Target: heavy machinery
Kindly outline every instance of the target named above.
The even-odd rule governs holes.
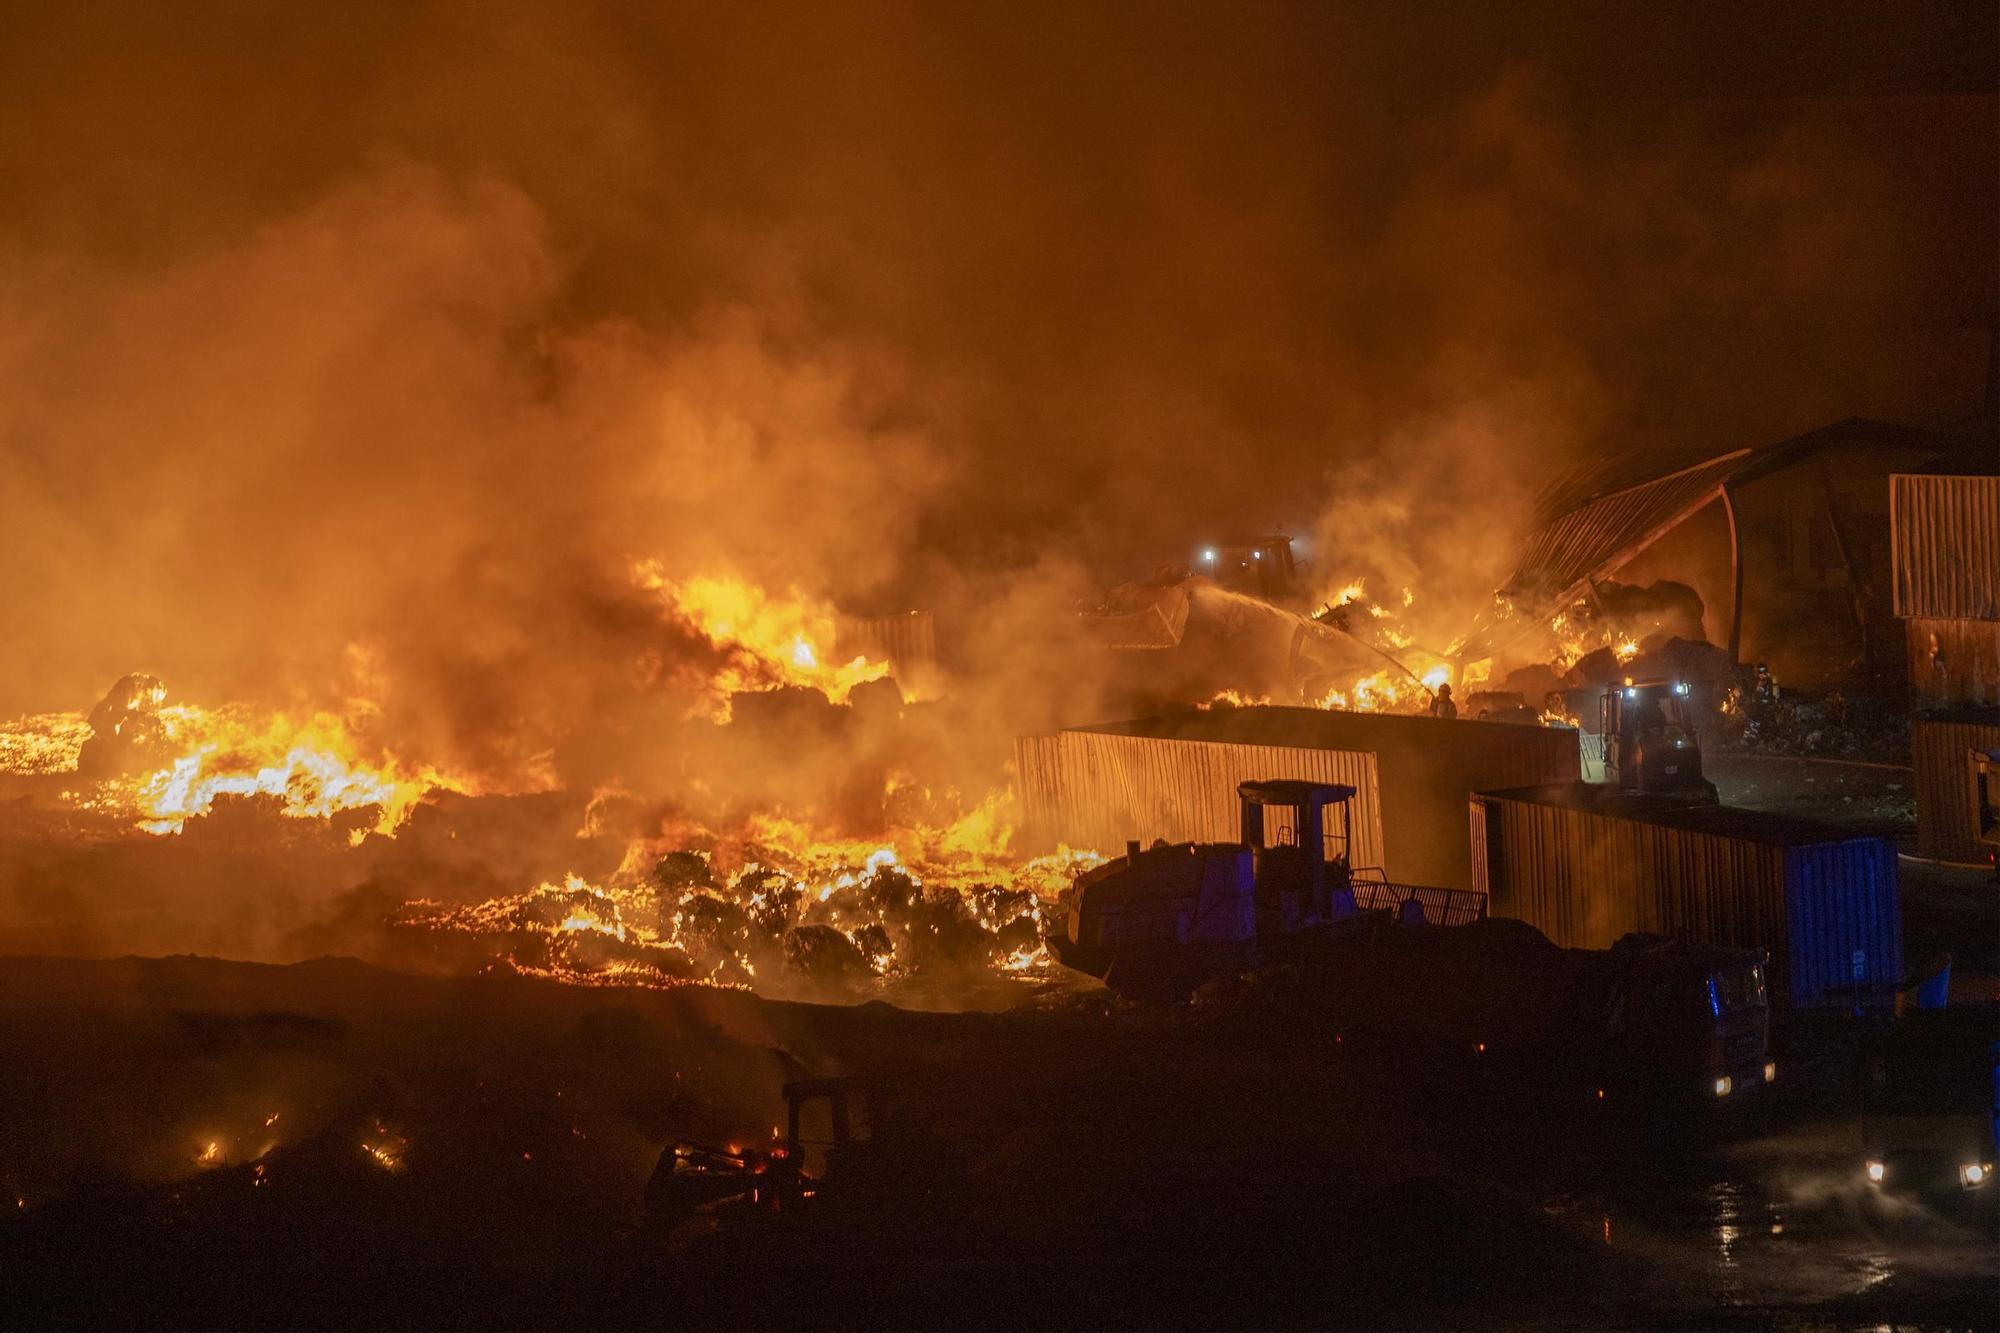
[[[1353,866],[1349,853],[1351,787],[1295,779],[1239,783],[1240,842],[1127,845],[1126,855],[1077,876],[1048,939],[1056,959],[1130,996],[1181,999],[1209,984],[1244,975],[1284,978],[1286,1021],[1388,1033],[1397,1050],[1472,1050],[1565,1088],[1641,1090],[1647,1098],[1731,1104],[1777,1076],[1769,1055],[1763,951],[1705,946],[1655,936],[1627,935],[1608,950],[1563,950],[1524,922],[1488,919],[1486,896],[1477,892],[1392,884],[1377,869]]]
[[[1290,537],[1278,534],[1234,538],[1200,549],[1195,570],[1223,587],[1279,605],[1291,603],[1300,596],[1299,577],[1304,565],[1295,559]]]
[[[1863,1121],[1863,1178],[1876,1192],[1933,1197],[1969,1196],[1995,1206],[1996,1131],[2000,1131],[2000,1010],[1989,1003],[1917,1011],[1872,1033],[1861,1051],[1858,1083]]]
[[[1607,686],[1600,701],[1600,734],[1603,741],[1605,782],[1615,787],[1638,794],[1676,796],[1704,804],[1718,801],[1717,788],[1703,776],[1701,754],[1690,706],[1690,689],[1685,682],[1661,680],[1635,681],[1629,678],[1620,685]]]
[[[856,1089],[851,1079],[827,1078],[788,1081],[782,1089],[787,1106],[787,1130],[782,1142],[761,1146],[714,1146],[688,1141],[675,1142],[662,1152],[645,1191],[647,1233],[664,1236],[690,1220],[706,1218],[718,1221],[759,1211],[778,1212],[796,1208],[816,1195],[822,1179],[837,1172],[853,1141],[851,1102]],[[809,1144],[801,1130],[804,1107],[821,1099],[827,1103],[831,1140]],[[822,1147],[826,1159],[819,1178],[806,1173],[807,1147]]]
[[[1343,608],[1328,607],[1312,614],[1306,584],[1287,537],[1260,535],[1198,548],[1192,564],[1163,565],[1148,581],[1114,586],[1092,605],[1078,608],[1073,623],[1082,641],[1112,654],[1114,688],[1147,705],[1168,701],[1203,702],[1222,693],[1314,703],[1325,696],[1330,683],[1389,668],[1406,674],[1401,662],[1372,641],[1371,622],[1366,616],[1351,624]]]
[[[1378,869],[1353,867],[1349,858],[1351,786],[1294,780],[1270,780],[1239,783],[1240,842],[1127,845],[1126,855],[1079,875],[1048,943],[1060,962],[1127,992],[1185,994],[1205,979],[1265,962],[1308,928],[1353,922],[1372,912],[1412,924],[1457,922],[1484,911],[1484,896],[1470,892],[1391,885]]]

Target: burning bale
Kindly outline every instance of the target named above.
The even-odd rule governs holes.
[[[863,983],[920,981],[1022,970],[1040,950],[1042,899],[1026,889],[961,880],[932,885],[897,863],[893,851],[879,848],[857,862],[787,869],[753,858],[728,878],[716,875],[707,856],[687,850],[667,854],[643,880],[616,887],[598,886],[573,875],[523,894],[456,908],[420,901],[401,910],[396,923],[403,930],[443,935],[513,971],[581,983],[670,986],[690,981],[787,993],[852,995]],[[783,856],[764,847],[743,852],[752,857]]]

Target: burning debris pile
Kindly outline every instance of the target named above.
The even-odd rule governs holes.
[[[370,830],[390,833],[428,792],[469,790],[468,782],[423,765],[409,765],[361,739],[362,726],[327,711],[298,715],[237,705],[212,709],[188,703],[169,703],[166,685],[151,675],[135,674],[120,679],[87,716],[65,712],[21,719],[0,732],[0,773],[66,780],[59,799],[75,808],[129,818],[147,833],[174,833],[231,798],[268,798],[284,814],[295,819],[336,819],[356,842]]]
[[[724,873],[706,854],[685,850],[669,853],[638,881],[600,887],[575,874],[520,895],[459,907],[412,901],[395,917],[398,928],[449,933],[497,967],[574,983],[667,986],[693,981],[783,994],[852,995],[873,983],[975,977],[997,971],[1032,976],[1047,968],[1042,926],[1047,894],[1095,857],[1046,858],[989,878],[921,875],[901,864],[893,848],[879,848],[854,861],[842,852],[818,848],[809,860],[771,847],[752,847],[734,873]]]
[[[404,761],[380,741],[379,711],[365,705],[304,714],[173,702],[163,681],[140,673],[121,679],[90,713],[23,718],[5,731],[6,782],[44,804],[96,818],[104,836],[230,846],[320,829],[323,854],[351,847],[350,883],[359,883],[385,919],[376,933],[400,958],[427,957],[453,970],[503,969],[584,984],[666,986],[692,982],[827,997],[889,987],[948,990],[994,977],[1040,976],[1044,907],[1094,855],[1086,850],[1033,861],[1011,854],[1014,805],[997,764],[981,786],[982,758],[967,758],[958,713],[906,699],[881,660],[834,657],[835,617],[808,599],[717,578],[674,582],[642,563],[633,580],[662,620],[698,637],[702,652],[638,665],[675,709],[631,767],[602,778],[587,799],[551,774],[505,784]],[[559,847],[483,860],[509,836],[461,813],[437,818],[439,798],[496,806],[541,790],[574,811],[575,868],[496,895],[495,878],[561,854]],[[362,948],[321,932],[307,948]]]
[[[1366,579],[1354,578],[1339,585],[1310,616],[1295,615],[1288,686],[1272,690],[1234,684],[1215,690],[1198,702],[1203,707],[1288,703],[1353,712],[1426,713],[1450,697],[1459,715],[1529,722],[1574,720],[1555,693],[1602,685],[1626,673],[1642,655],[1666,651],[1669,644],[1699,644],[1703,649],[1702,603],[1689,587],[1663,581],[1641,589],[1609,582],[1597,586],[1596,596],[1537,620],[1499,599],[1482,620],[1457,619],[1409,586],[1374,596]]]

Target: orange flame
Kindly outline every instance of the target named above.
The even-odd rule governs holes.
[[[635,583],[658,596],[663,607],[693,626],[726,656],[723,666],[703,682],[698,712],[719,721],[728,720],[730,695],[789,685],[819,689],[835,702],[843,702],[855,686],[887,676],[889,664],[859,656],[840,661],[836,649],[837,622],[832,609],[793,589],[779,597],[740,579],[707,576],[678,580],[667,578],[657,561],[639,561],[632,570]]]

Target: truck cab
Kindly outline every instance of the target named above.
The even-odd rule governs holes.
[[[1763,951],[1695,945],[1656,936],[1634,935],[1620,939],[1610,953],[1619,970],[1619,990],[1613,1006],[1612,1036],[1662,1093],[1674,1099],[1733,1105],[1757,1087],[1776,1081],[1777,1067],[1768,1054],[1769,1007],[1765,984]]]
[[[1700,749],[1693,720],[1689,687],[1685,682],[1662,680],[1637,681],[1627,678],[1623,684],[1606,688],[1601,700],[1601,731],[1604,747],[1605,782],[1621,789],[1648,795],[1676,795],[1703,802],[1717,801],[1716,787],[1703,776]]]
[[[1872,1034],[1860,1054],[1859,1084],[1864,1158],[1861,1173],[1868,1187],[1878,1192],[1935,1198],[1970,1196],[1991,1204],[1995,1196],[1996,1120],[2000,1120],[2000,1019],[1992,1005],[1970,1005],[1913,1013]]]

